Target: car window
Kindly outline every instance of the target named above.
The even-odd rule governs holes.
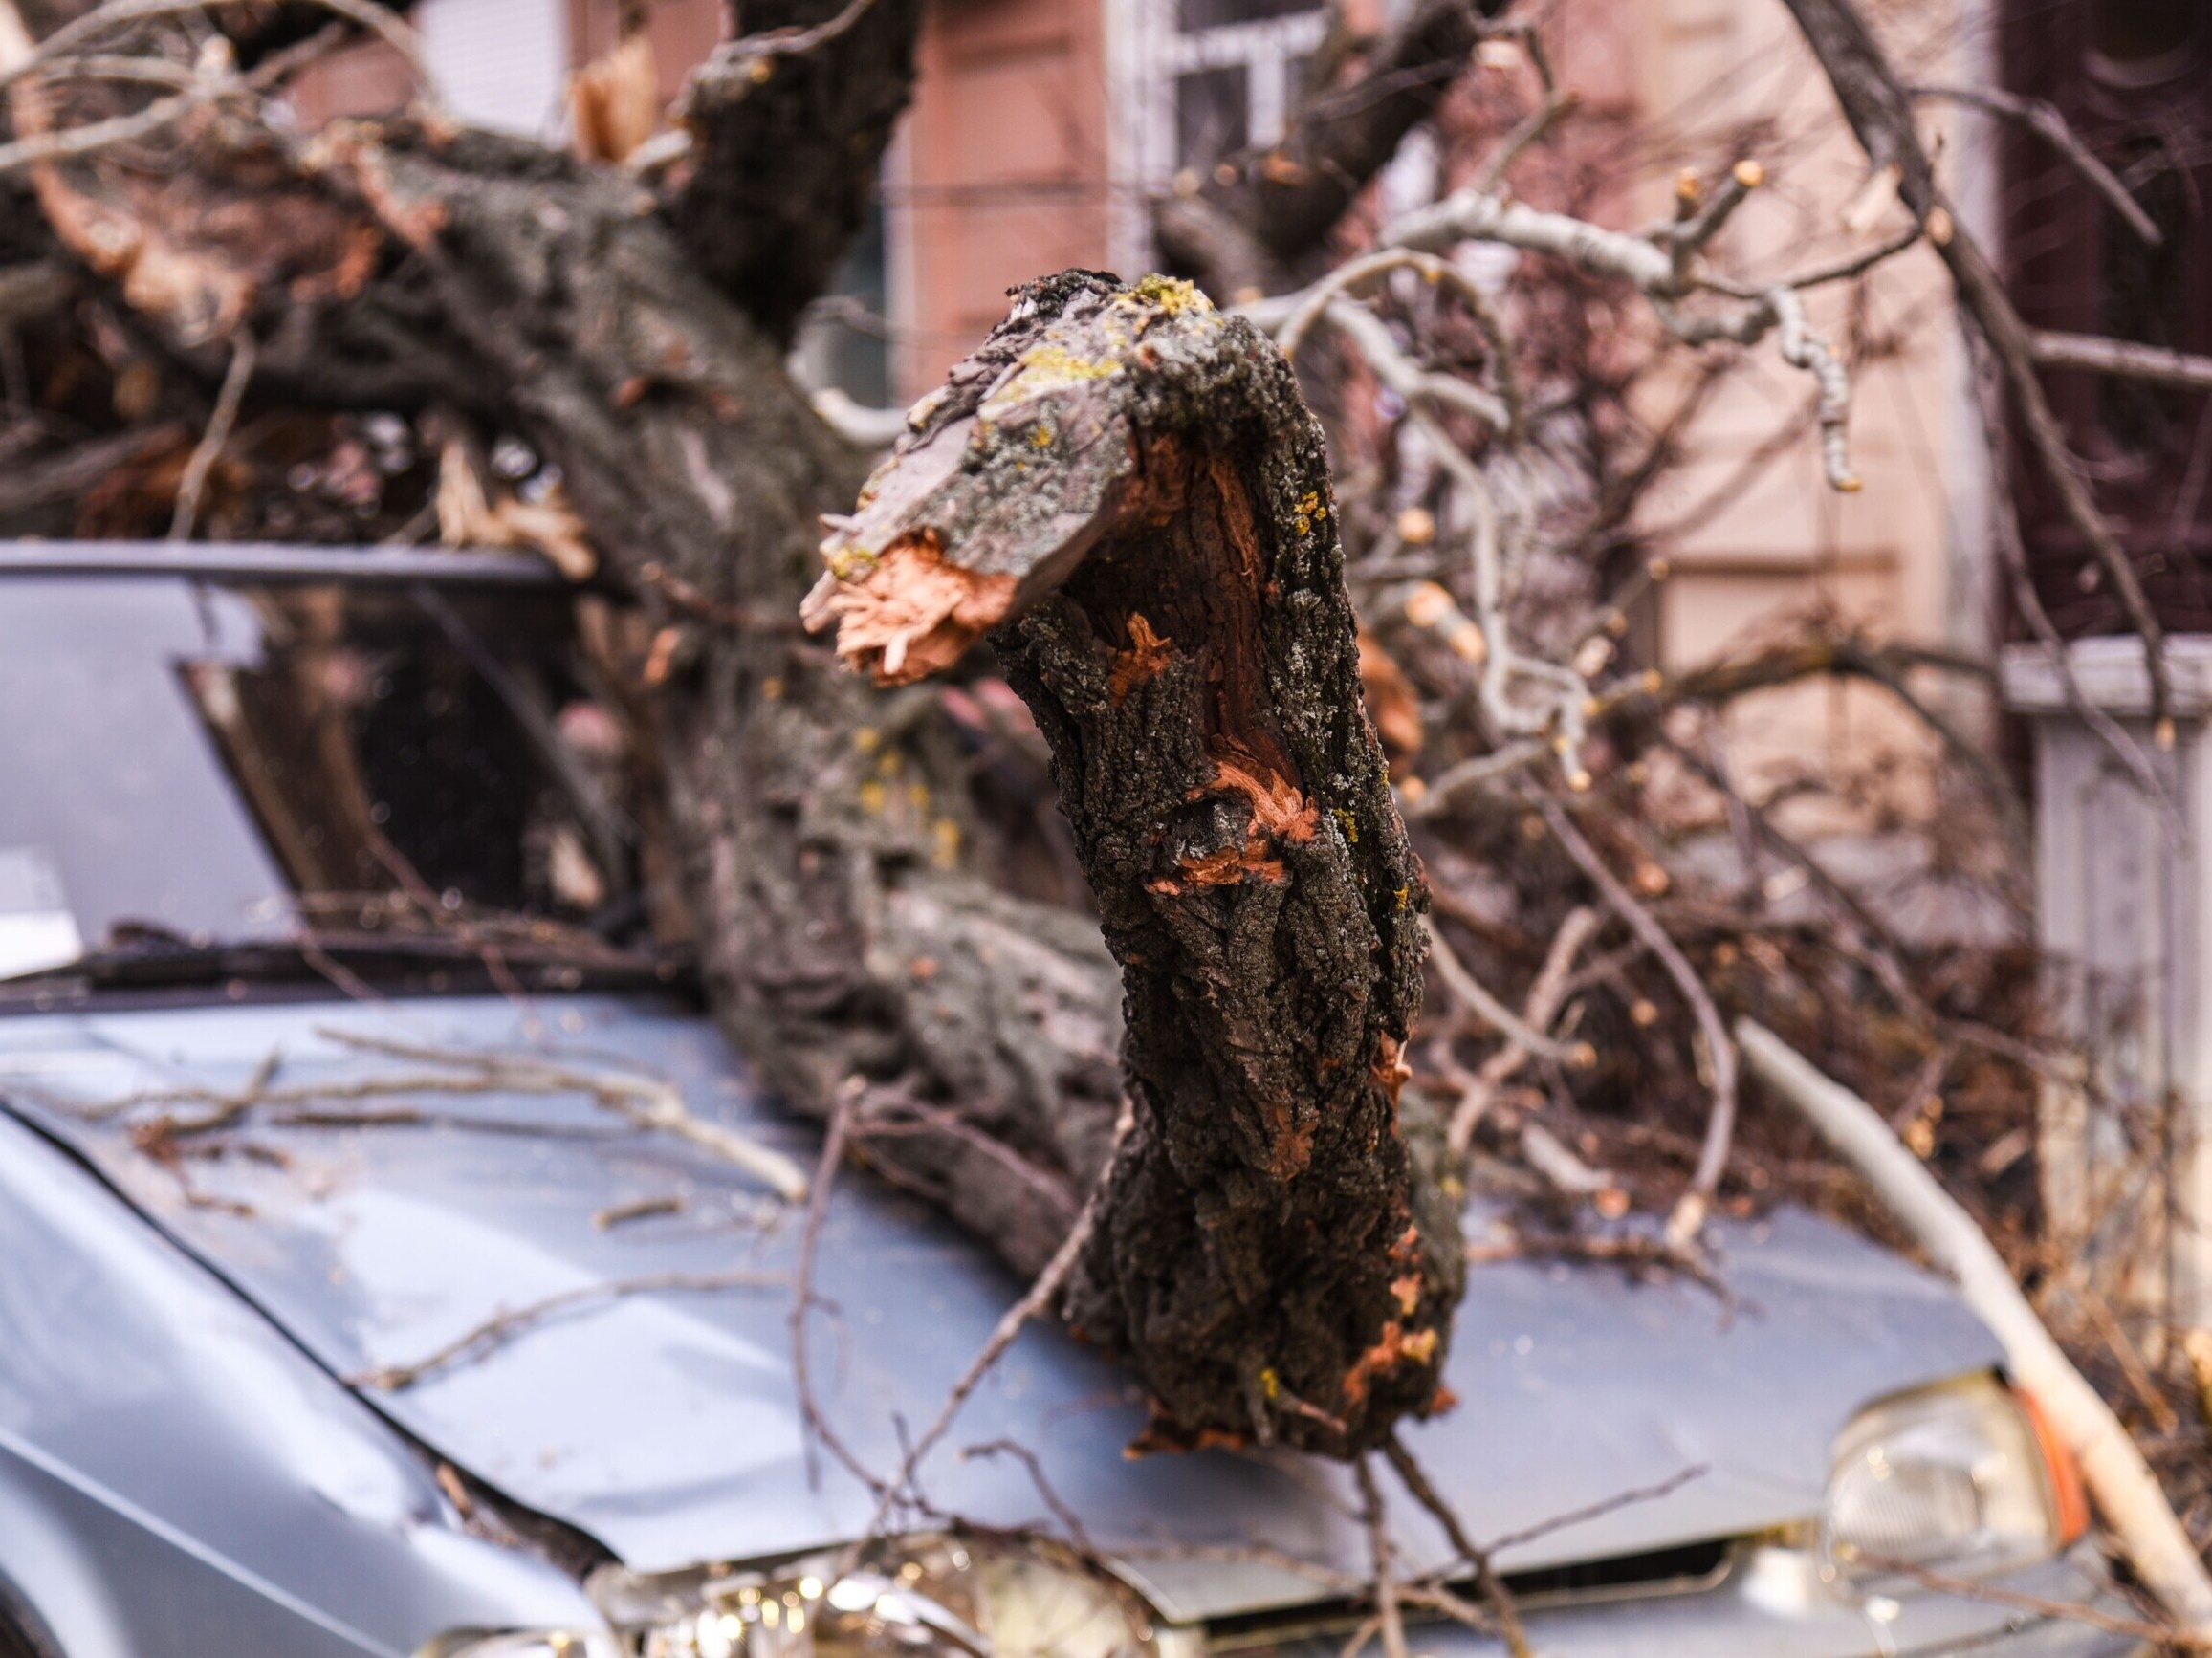
[[[149,932],[201,942],[396,928],[485,912],[588,924],[621,902],[629,886],[620,730],[585,688],[563,595],[508,588],[252,581],[106,575],[12,577],[0,585],[0,975],[30,971]]]

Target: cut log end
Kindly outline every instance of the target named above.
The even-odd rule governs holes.
[[[1400,1116],[1401,1054],[1418,1010],[1422,886],[1362,702],[1359,653],[1319,432],[1273,344],[1177,283],[1069,273],[1018,291],[1014,313],[930,404],[824,550],[833,571],[807,605],[809,626],[837,626],[840,656],[891,683],[941,669],[986,631],[1054,752],[1056,781],[1126,989],[1126,1069],[1137,1115],[1066,1305],[1071,1320],[1129,1362],[1154,1402],[1142,1450],[1275,1440],[1342,1454],[1378,1444],[1398,1417],[1439,1407],[1438,1373],[1461,1276],[1458,1229]]]

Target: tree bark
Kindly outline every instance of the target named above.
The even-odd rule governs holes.
[[[1281,353],[1244,320],[1223,317],[1189,284],[1073,273],[1025,287],[1010,318],[953,375],[823,548],[831,571],[809,601],[810,622],[837,627],[840,655],[891,686],[948,667],[988,631],[1052,748],[1056,780],[1123,979],[1135,1123],[1065,1307],[1072,1325],[1128,1359],[1152,1395],[1151,1446],[1273,1439],[1341,1454],[1380,1444],[1397,1417],[1435,1407],[1445,1341],[1463,1273],[1456,1220],[1399,1122],[1400,1056],[1419,1009],[1423,884],[1390,793],[1383,753],[1366,716],[1322,436]]]
[[[747,0],[740,11],[745,36],[722,46],[690,76],[680,110],[694,145],[663,192],[670,221],[711,278],[775,337],[786,343],[802,309],[827,288],[875,193],[876,168],[855,166],[853,158],[879,159],[910,90],[921,0],[845,0],[827,16],[818,0]]]
[[[503,181],[480,164],[456,176],[447,156],[394,146],[379,151],[386,212],[402,222],[437,208],[443,223],[428,258],[442,311],[504,393],[504,410],[557,462],[602,556],[656,617],[668,670],[646,693],[713,1004],[737,1046],[799,1109],[825,1118],[847,1088],[863,1094],[855,1141],[887,1172],[938,1201],[1024,1272],[1050,1258],[1106,1153],[1119,1102],[1112,969],[1087,917],[996,891],[966,776],[972,758],[930,691],[890,697],[842,672],[797,629],[822,507],[850,498],[860,469],[781,372],[778,345],[718,292],[662,219],[633,212],[625,186],[587,168],[564,168],[560,234],[538,233],[548,183],[539,168]]]

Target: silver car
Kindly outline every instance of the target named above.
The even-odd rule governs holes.
[[[887,1513],[856,1470],[892,1470],[1021,1287],[921,1205],[858,1172],[839,1181],[818,1241],[805,1337],[812,1421],[794,1378],[794,1281],[803,1216],[750,1169],[635,1104],[651,1097],[807,1166],[816,1137],[765,1102],[686,984],[624,945],[640,913],[618,775],[562,595],[528,565],[488,556],[67,546],[0,550],[0,1652],[5,1658],[937,1655],[1335,1654],[1364,1620],[1369,1540],[1345,1470],[1262,1451],[1125,1458],[1144,1413],[1125,1376],[1052,1328],[1029,1328]],[[1450,1362],[1456,1409],[1410,1432],[1409,1445],[1497,1563],[1541,1654],[2107,1653],[2134,1644],[2042,1603],[2113,1602],[2087,1544],[2078,1484],[2004,1377],[1998,1346],[1945,1284],[1806,1212],[1721,1228],[1728,1308],[1699,1286],[1522,1260],[1475,1268]],[[1391,1494],[1401,1577],[1448,1570],[1454,1554],[1418,1507]],[[1432,1658],[1504,1651],[1497,1637],[1410,1605],[1408,1645]]]

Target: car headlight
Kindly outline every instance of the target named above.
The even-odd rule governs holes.
[[[2027,1402],[1986,1374],[1891,1397],[1861,1410],[1839,1438],[1824,1501],[1819,1537],[1819,1559],[1823,1579],[1862,1590],[1910,1578],[1912,1569],[1957,1578],[1988,1575],[2046,1558],[2080,1535],[2087,1517],[2070,1460],[2043,1429]]]
[[[611,1568],[595,1574],[586,1586],[624,1643],[643,1658],[871,1658],[880,1653],[910,1658],[1156,1658],[1158,1650],[1145,1607],[1128,1589],[1045,1547],[1012,1547],[948,1536],[911,1538],[871,1549],[848,1566],[838,1550],[755,1570],[717,1568],[648,1576]]]

